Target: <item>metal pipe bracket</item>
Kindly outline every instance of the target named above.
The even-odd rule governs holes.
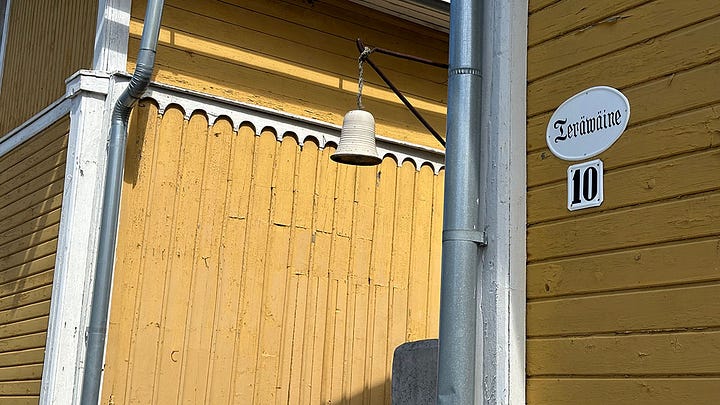
[[[468,241],[476,243],[479,246],[487,246],[486,234],[484,231],[464,229],[452,229],[448,230],[443,230],[442,237],[442,242],[449,241]]]

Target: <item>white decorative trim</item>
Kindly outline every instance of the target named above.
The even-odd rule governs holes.
[[[70,103],[64,96],[47,107],[1,138],[0,139],[0,157],[6,154],[26,141],[30,139],[50,126],[69,113],[70,109]]]
[[[320,149],[329,144],[338,145],[341,127],[321,121],[259,106],[159,83],[151,83],[144,97],[154,100],[158,105],[160,115],[171,105],[179,106],[188,120],[193,113],[201,112],[207,115],[210,126],[220,117],[228,117],[231,121],[236,132],[244,122],[251,122],[258,136],[266,127],[275,130],[278,141],[288,134],[293,133],[301,146],[310,138],[317,140]],[[424,165],[430,165],[436,175],[444,166],[444,151],[376,135],[377,150],[381,157],[392,156],[400,166],[405,161],[412,161],[418,171]],[[123,74],[117,74],[113,77],[115,82],[124,86],[130,78]]]
[[[85,350],[85,331],[90,317],[89,305],[94,274],[100,210],[105,170],[107,128],[103,127],[107,109],[106,100],[111,75],[102,72],[80,71],[68,79],[65,102],[71,103],[71,120],[59,236],[54,276],[40,399],[41,404],[65,405],[79,403]]]
[[[504,0],[491,0],[486,2],[485,21],[492,35],[484,38],[483,56],[488,61],[483,70],[483,129],[489,134],[482,146],[484,165],[482,172],[485,184],[483,221],[489,241],[482,256],[483,270],[478,286],[478,355],[484,361],[476,374],[476,393],[483,393],[483,397],[475,396],[476,403],[511,404],[525,404],[525,340],[526,284],[526,82],[528,1],[524,0],[512,2]]]
[[[4,64],[6,49],[8,30],[10,20],[11,0],[6,0],[5,7],[3,11],[2,17],[2,21],[0,21],[0,27],[2,31],[0,35],[0,91],[2,87],[2,83],[4,68]]]
[[[110,71],[122,71],[126,70],[131,4],[131,0],[99,0],[94,50],[93,68],[97,70]]]

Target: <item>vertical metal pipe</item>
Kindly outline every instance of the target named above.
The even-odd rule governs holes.
[[[103,197],[100,230],[90,318],[87,337],[87,345],[81,397],[81,405],[98,405],[101,384],[110,299],[118,226],[123,169],[124,167],[128,120],[133,107],[148,86],[153,70],[164,0],[148,0],[143,31],[135,70],[128,86],[118,99],[112,113],[104,194]]]
[[[449,65],[446,152],[446,165],[443,228],[438,377],[437,404],[473,404],[475,395],[477,284],[479,247],[483,245],[483,228],[479,223],[480,199],[479,190],[481,129],[482,41],[483,17],[482,0],[452,0],[450,9]]]

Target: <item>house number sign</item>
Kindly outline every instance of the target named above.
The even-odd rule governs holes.
[[[602,204],[603,200],[603,164],[601,160],[597,159],[592,161],[582,163],[569,166],[568,171],[568,203],[567,207],[571,211],[598,206]]]
[[[551,152],[560,159],[572,161],[584,160],[595,156],[606,150],[617,140],[627,127],[630,114],[630,108],[628,100],[622,93],[615,89],[607,86],[596,86],[583,91],[573,96],[561,104],[553,114],[546,129],[546,142]]]

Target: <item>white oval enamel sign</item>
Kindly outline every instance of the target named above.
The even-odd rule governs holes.
[[[621,135],[627,127],[630,114],[630,106],[626,97],[620,91],[604,85],[587,89],[573,96],[560,105],[549,121],[546,132],[546,138],[547,144],[552,153],[561,159],[573,161],[586,159],[597,155],[608,149]]]

